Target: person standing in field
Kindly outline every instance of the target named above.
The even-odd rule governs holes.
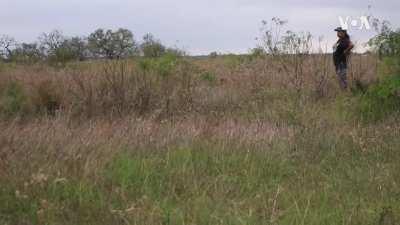
[[[336,69],[336,73],[338,77],[340,86],[343,90],[347,89],[348,85],[347,81],[347,77],[348,59],[352,49],[354,48],[354,44],[351,42],[350,37],[347,32],[348,31],[339,27],[334,30],[337,32],[338,40],[334,46],[334,51],[333,56],[334,64]]]

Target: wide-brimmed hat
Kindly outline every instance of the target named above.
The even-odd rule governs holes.
[[[338,27],[333,31],[342,32],[347,32],[347,30],[342,28],[343,27]]]

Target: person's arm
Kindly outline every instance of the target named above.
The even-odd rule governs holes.
[[[353,48],[354,48],[354,44],[350,41],[348,45],[348,48],[344,50],[344,54],[347,55],[348,55]]]

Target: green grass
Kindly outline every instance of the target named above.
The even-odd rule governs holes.
[[[378,83],[368,89],[367,93],[362,96],[360,100],[361,102],[360,107],[361,115],[364,120],[371,121],[378,121],[384,119],[392,114],[400,112],[400,75],[393,75],[384,78]]]
[[[396,174],[399,170],[398,157],[386,158],[374,153],[364,153],[345,140],[334,137],[336,145],[327,137],[308,145],[299,141],[297,149],[284,153],[274,147],[261,151],[246,149],[235,151],[217,149],[217,146],[203,145],[152,152],[137,151],[128,149],[114,157],[103,170],[102,179],[94,181],[89,179],[56,181],[49,178],[45,182],[21,185],[3,184],[0,190],[0,221],[4,224],[20,224],[27,220],[31,224],[316,224],[376,224],[384,207],[389,207],[396,213],[400,212],[400,180]],[[323,153],[315,155],[314,148],[318,147]],[[16,188],[20,191],[26,197],[16,196]]]
[[[24,92],[20,84],[16,82],[9,82],[4,89],[0,91],[0,115],[2,114],[7,117],[14,116],[23,113],[26,109],[27,101],[27,97]]]

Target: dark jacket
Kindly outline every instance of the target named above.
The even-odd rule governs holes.
[[[334,62],[335,66],[337,66],[341,63],[343,63],[347,64],[347,54],[345,54],[345,50],[348,49],[351,43],[350,39],[348,38],[341,38],[343,39],[339,39],[337,43],[335,52],[333,54]]]

